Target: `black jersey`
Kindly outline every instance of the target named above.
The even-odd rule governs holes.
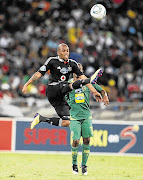
[[[71,74],[74,73],[78,75],[79,76],[83,74],[78,67],[78,65],[76,61],[71,59],[68,59],[68,60],[65,64],[63,59],[61,59],[57,56],[58,57],[52,57],[48,58],[44,65],[39,68],[41,69],[37,70],[43,75],[45,75],[45,74],[49,69],[50,71],[49,83],[56,82],[64,81],[68,81]]]

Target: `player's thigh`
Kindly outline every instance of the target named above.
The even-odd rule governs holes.
[[[56,113],[60,116],[59,117],[66,119],[64,120],[69,120],[70,113],[69,110],[69,106],[67,102],[65,101],[64,96],[61,92],[61,85],[59,84],[55,84],[57,85],[48,85],[46,92],[46,96],[47,94],[48,99],[51,104],[55,109]],[[65,118],[63,117],[66,116]],[[67,117],[69,118],[66,118]]]
[[[83,138],[92,137],[93,135],[93,130],[92,123],[92,119],[91,118],[89,119],[83,120],[81,128],[82,130],[82,136]]]
[[[69,86],[69,83],[67,82],[63,82],[61,83],[60,84],[60,92],[63,96],[64,95],[72,90],[70,88]]]
[[[77,140],[80,139],[81,135],[81,122],[77,120],[71,120],[70,126],[70,130],[71,134],[73,140]]]
[[[49,101],[54,98],[54,99],[58,99],[58,96],[60,96],[59,92],[60,94],[59,88],[60,90],[60,84],[58,84],[58,83],[54,85],[54,84],[51,83],[51,85],[48,85],[46,89],[46,96],[47,96]]]
[[[52,83],[49,85],[48,85],[46,90],[46,94],[49,100],[53,99],[53,98],[57,99],[61,99],[59,98],[64,97],[67,92],[71,91],[71,90],[69,86],[68,82],[62,82],[58,83]]]
[[[64,120],[70,120],[70,115],[69,106],[66,101],[62,98],[58,98],[60,99],[52,99],[49,101],[54,108],[55,108],[55,110],[59,117],[63,119]]]
[[[58,104],[58,106],[57,104],[55,109],[58,115],[64,120],[70,120],[70,115],[69,106],[67,102],[63,99],[59,101]]]

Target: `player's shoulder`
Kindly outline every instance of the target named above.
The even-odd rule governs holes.
[[[89,88],[85,85],[83,87],[82,85],[82,90],[85,92],[90,92]]]
[[[71,59],[69,59],[69,61],[71,64],[75,64],[78,65],[78,64],[75,60]]]
[[[49,64],[49,63],[53,62],[53,63],[58,60],[58,57],[56,56],[54,57],[50,57],[46,60],[45,65]]]

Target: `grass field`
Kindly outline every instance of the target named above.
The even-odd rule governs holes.
[[[90,155],[88,163],[88,175],[86,176],[81,175],[81,168],[78,175],[73,175],[71,168],[71,155],[45,154],[22,154],[4,153],[0,153],[0,179],[9,180],[66,180],[87,180],[85,179],[92,180],[143,180],[143,157],[112,156],[102,156]],[[81,161],[81,155],[79,155],[78,159],[79,165]]]

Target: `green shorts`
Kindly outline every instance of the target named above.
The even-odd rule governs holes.
[[[90,118],[91,119],[81,120],[71,120],[70,127],[71,135],[73,140],[77,140],[80,139],[81,136],[84,138],[92,137],[93,135],[92,119]]]

